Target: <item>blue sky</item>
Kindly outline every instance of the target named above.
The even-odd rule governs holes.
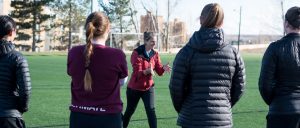
[[[199,18],[201,11],[206,4],[211,3],[219,3],[222,7],[224,11],[225,15],[224,25],[223,28],[226,34],[238,34],[239,13],[239,9],[242,5],[242,17],[241,34],[274,34],[281,35],[283,32],[283,28],[281,5],[281,1],[283,1],[284,9],[284,13],[289,8],[293,6],[300,6],[300,0],[177,0],[178,4],[173,8],[171,10],[171,19],[176,18],[186,22],[188,28],[188,32],[191,33],[200,29]],[[138,11],[138,15],[145,15],[145,11],[142,6],[142,1],[146,5],[148,9],[153,10],[154,13],[156,9],[155,0],[133,0]],[[167,0],[157,0],[158,8],[158,14],[163,16],[166,21],[167,9]],[[171,0],[172,4],[176,0]]]

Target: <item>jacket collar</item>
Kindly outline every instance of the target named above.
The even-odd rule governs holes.
[[[145,45],[143,45],[139,46],[139,47],[135,49],[138,53],[139,56],[147,60],[147,61],[151,61],[150,60],[155,54],[155,52],[152,48],[149,55],[149,57],[146,52]]]
[[[290,33],[285,36],[286,37],[291,37],[298,36],[299,38],[300,34],[300,33]]]

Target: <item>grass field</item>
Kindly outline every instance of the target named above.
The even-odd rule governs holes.
[[[32,78],[32,94],[30,104],[30,110],[24,116],[25,121],[28,128],[48,128],[52,127],[59,128],[63,128],[68,127],[69,115],[68,107],[70,103],[70,79],[66,73],[66,55],[26,55],[30,65],[30,70]],[[259,94],[257,83],[260,68],[261,58],[261,54],[245,53],[243,56],[246,64],[247,82],[246,92],[241,99],[233,109],[234,127],[237,128],[261,128],[265,127],[265,116],[267,112],[267,107],[263,102]],[[172,105],[169,93],[168,86],[170,75],[168,74],[162,77],[155,76],[156,88],[156,109],[158,121],[158,128],[177,128],[176,123],[177,115]],[[134,114],[130,123],[129,128],[147,128],[148,126],[146,115],[141,100],[139,106]],[[172,62],[174,58],[174,55],[161,55],[161,59],[165,63],[168,61]],[[125,93],[126,87],[122,87],[122,98],[124,102],[124,110],[126,104]],[[131,64],[128,65],[131,72]]]

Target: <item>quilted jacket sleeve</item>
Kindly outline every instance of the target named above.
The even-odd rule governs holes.
[[[171,97],[173,105],[176,111],[179,113],[181,109],[182,105],[184,101],[186,90],[186,84],[188,73],[188,69],[186,65],[187,57],[187,50],[185,47],[179,51],[173,63],[173,67],[171,77],[169,86],[170,92]]]
[[[31,82],[29,70],[28,64],[26,59],[21,55],[20,54],[17,58],[16,72],[16,76],[18,89],[18,93],[20,98],[19,100],[20,100],[18,108],[21,113],[28,111],[29,99],[29,97],[31,93]]]
[[[155,68],[154,69],[159,76],[162,76],[164,72],[163,65],[161,62],[161,60],[159,54],[157,53],[155,61],[156,65],[155,63]]]
[[[241,97],[243,94],[245,90],[245,80],[246,76],[245,73],[245,69],[244,62],[242,58],[237,50],[234,50],[236,58],[236,62],[235,71],[232,81],[231,94],[231,107],[233,107]]]
[[[273,97],[273,92],[275,84],[275,78],[276,62],[276,58],[274,50],[275,47],[273,42],[267,49],[263,57],[262,62],[260,75],[259,80],[259,90],[262,97],[266,104],[270,105],[271,102]]]

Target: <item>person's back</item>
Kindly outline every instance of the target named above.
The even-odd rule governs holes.
[[[17,52],[12,42],[15,36],[15,31],[16,27],[14,21],[10,17],[6,16],[0,16],[0,75],[0,128],[22,128],[26,126],[22,118],[22,114],[28,110],[29,98],[31,91],[31,87],[30,76],[27,62],[21,53]]]
[[[244,90],[244,84],[245,75],[243,62],[240,57],[238,51],[230,45],[224,42],[224,35],[222,29],[215,27],[205,27],[205,25],[202,21],[202,26],[199,31],[195,32],[186,46],[180,50],[175,59],[173,67],[173,72],[171,77],[170,88],[173,103],[176,110],[179,114],[177,122],[180,126],[189,128],[206,127],[232,127],[232,117],[231,108],[240,98]],[[216,4],[210,4],[203,8],[204,12],[209,8],[218,8]]]
[[[300,57],[299,53],[300,45],[300,34],[292,33],[291,33],[282,38],[282,39],[275,42],[270,45],[270,49],[274,51],[273,55],[275,55],[272,57],[276,57],[276,63],[277,69],[275,74],[276,79],[276,88],[275,95],[281,96],[285,96],[288,95],[300,97],[300,78],[299,80],[300,72]]]
[[[272,101],[270,111],[269,113],[284,113],[288,114],[293,113],[296,111],[300,111],[300,92],[300,78],[299,80],[300,72],[300,60],[299,56],[300,42],[300,34],[299,34],[291,33],[293,34],[289,34],[280,40],[275,42],[271,44],[269,49],[275,52],[271,53],[275,59],[276,63],[276,70],[277,68],[275,75],[276,81],[274,92],[273,91],[274,98]],[[261,80],[262,83],[264,77],[262,75]],[[268,80],[267,78],[264,80]]]
[[[69,108],[73,111],[77,111],[79,112],[84,111],[88,113],[114,113],[122,111],[122,103],[120,97],[120,88],[119,81],[120,77],[126,77],[122,73],[127,71],[124,66],[126,66],[125,54],[121,50],[100,45],[94,44],[93,54],[90,59],[91,59],[90,68],[91,77],[93,78],[93,88],[92,92],[85,91],[83,86],[84,80],[85,71],[84,62],[85,60],[84,55],[85,45],[72,48],[69,53],[68,64],[68,73],[72,78],[72,89],[71,87],[72,95],[72,104]],[[96,107],[94,106],[103,106],[101,107]],[[85,106],[88,109],[84,109]]]
[[[128,73],[126,58],[125,54],[120,50],[104,46],[110,30],[110,23],[108,17],[100,12],[93,12],[87,17],[85,26],[86,32],[86,45],[74,47],[68,52],[67,73],[72,77],[71,86],[71,99],[70,112],[71,110],[70,119],[70,128],[96,128],[100,127],[111,128],[122,128],[122,102],[120,96],[120,88],[126,80]]]
[[[284,127],[288,128],[292,127],[294,128],[299,126],[300,122],[300,78],[299,80],[300,72],[300,12],[300,7],[293,7],[288,10],[285,16],[285,29],[288,34],[281,39],[277,41],[270,44],[265,53],[263,58],[260,76],[259,81],[259,89],[263,99],[269,106],[269,110],[267,118],[267,127],[269,128]]]

